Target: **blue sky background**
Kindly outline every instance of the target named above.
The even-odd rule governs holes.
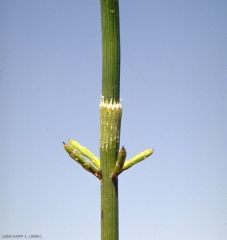
[[[226,0],[172,1],[120,1],[121,47],[121,96],[123,107],[123,114],[121,136],[121,145],[125,146],[128,158],[148,148],[154,148],[155,152],[151,157],[122,174],[119,179],[120,240],[131,240],[225,240],[227,236],[227,179],[226,150],[227,122],[226,115],[227,83],[226,58],[227,54],[226,21]],[[4,234],[41,234],[43,239],[51,240],[100,239],[100,187],[97,179],[85,171],[68,156],[63,148],[62,142],[70,138],[76,140],[99,156],[99,104],[101,92],[101,38],[100,5],[99,1],[57,1],[1,0],[0,5],[0,120],[0,160],[0,240]]]

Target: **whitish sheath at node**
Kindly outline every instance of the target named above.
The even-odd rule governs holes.
[[[103,96],[101,96],[100,107],[100,123],[101,127],[100,136],[100,148],[107,150],[110,146],[115,143],[119,143],[120,133],[121,120],[122,112],[122,106],[120,101],[118,102],[114,101],[111,99],[110,101],[106,100],[105,100]]]
[[[114,102],[112,98],[108,103],[108,100],[105,101],[104,96],[101,95],[100,104],[100,109],[103,108],[119,109],[122,109],[121,100],[121,98],[119,102],[116,102],[114,99]]]

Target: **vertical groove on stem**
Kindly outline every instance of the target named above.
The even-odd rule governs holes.
[[[119,149],[120,131],[122,107],[119,101],[120,91],[120,41],[119,18],[119,11],[118,0],[100,0],[101,6],[102,43],[102,97],[100,105],[100,159],[102,175],[101,186],[101,240],[119,240],[118,219],[118,179],[111,179],[111,173],[114,169],[117,158],[117,154]]]
[[[120,90],[120,39],[119,16],[119,9],[118,0],[101,0],[101,15],[102,37],[102,94],[106,100],[110,101],[112,97],[112,99],[119,102]]]
[[[111,176],[114,169],[117,157],[119,147],[120,133],[122,111],[122,107],[121,103],[111,102],[105,101],[102,97],[100,105],[100,113],[101,117],[100,122],[100,146],[101,168],[102,172],[101,189],[101,232],[102,240],[118,240],[119,236],[118,235],[119,230],[118,221],[118,179],[113,179]]]

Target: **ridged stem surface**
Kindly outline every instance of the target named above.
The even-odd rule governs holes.
[[[118,240],[119,236],[118,215],[118,178],[112,178],[112,173],[115,167],[118,152],[119,148],[120,132],[121,119],[122,111],[122,107],[120,103],[105,102],[102,99],[100,105],[101,124],[100,141],[100,146],[101,168],[102,173],[101,188],[101,240]]]
[[[100,104],[100,161],[102,174],[101,187],[101,240],[119,240],[118,213],[118,179],[112,179],[111,174],[114,169],[117,158],[117,154],[119,149],[120,133],[121,118],[122,112],[122,107],[119,101],[120,91],[120,41],[119,18],[119,11],[118,0],[101,0],[101,15],[102,37],[102,96]]]
[[[102,96],[104,96],[106,100],[110,101],[112,99],[119,102],[120,90],[120,39],[119,16],[119,9],[118,0],[101,0],[101,18],[102,40]]]

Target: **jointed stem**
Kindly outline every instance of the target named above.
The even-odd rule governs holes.
[[[100,0],[101,6],[102,44],[102,93],[100,105],[100,160],[89,150],[73,140],[69,140],[69,144],[64,143],[64,147],[72,159],[73,159],[88,171],[94,175],[100,180],[101,186],[101,240],[119,240],[118,214],[118,177],[121,173],[149,156],[153,153],[152,149],[147,150],[139,154],[125,162],[126,154],[124,147],[119,152],[122,106],[120,102],[120,34],[119,19],[119,11],[118,0]]]
[[[101,188],[101,232],[102,240],[118,240],[118,179],[112,178],[112,173],[115,167],[119,147],[120,131],[121,117],[122,111],[122,107],[120,103],[104,102],[104,99],[102,99],[100,105],[100,113],[101,117],[100,126],[100,146],[101,168],[102,173]]]
[[[118,225],[118,179],[113,179],[111,176],[112,171],[114,170],[119,148],[120,134],[121,114],[122,108],[119,101],[120,89],[120,41],[119,18],[119,11],[118,0],[100,0],[101,6],[102,44],[102,97],[100,107],[100,158],[102,175],[101,186],[101,240],[119,240]]]
[[[120,39],[119,16],[119,9],[118,0],[100,0],[101,6],[102,43],[102,93],[100,105],[100,160],[89,150],[85,147],[81,146],[76,140],[69,140],[68,144],[63,143],[65,149],[71,158],[81,165],[85,169],[94,175],[100,180],[101,186],[101,240],[119,240],[118,211],[118,176],[123,172],[152,154],[154,150],[150,149],[142,152],[125,162],[126,156],[126,151],[123,146],[119,152],[120,134],[122,111],[122,106],[119,99],[120,95]]]

